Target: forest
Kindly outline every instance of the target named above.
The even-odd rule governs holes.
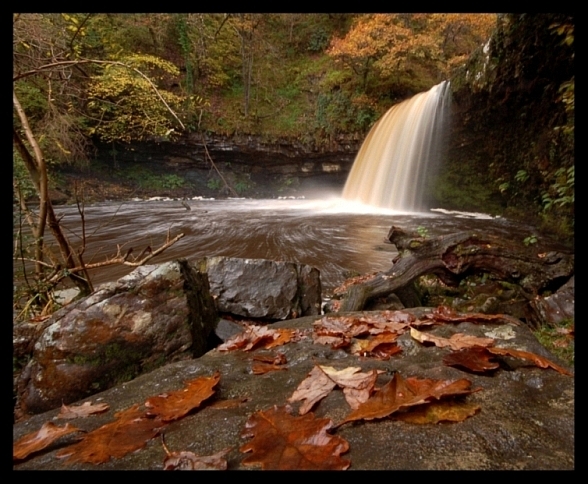
[[[456,209],[470,209],[534,220],[563,240],[574,238],[574,85],[573,66],[574,25],[572,17],[560,14],[531,16],[517,15],[432,13],[422,14],[208,14],[190,13],[174,14],[19,13],[13,15],[13,197],[34,230],[37,274],[46,271],[43,235],[51,229],[65,262],[51,267],[84,267],[83,261],[77,262],[49,202],[48,191],[64,180],[58,174],[66,166],[91,168],[97,146],[118,146],[156,140],[173,142],[192,132],[219,136],[254,135],[270,142],[278,140],[320,147],[343,135],[360,141],[389,107],[450,78],[458,101],[463,90],[489,92],[484,109],[472,105],[462,119],[475,119],[476,142],[464,141],[452,149],[434,194],[444,207]],[[520,59],[531,47],[545,44],[553,48],[527,72],[520,72]],[[483,60],[483,68],[490,71],[484,80],[463,80],[485,54],[492,38],[496,58]],[[521,111],[542,99],[544,105],[538,116],[531,108],[515,119],[505,103],[515,98]],[[502,124],[502,144],[498,145],[484,135],[490,130],[489,119]],[[41,201],[37,215],[28,210],[27,202],[34,198]],[[168,175],[168,185],[181,185],[182,179]],[[549,79],[549,68],[559,71],[560,80]],[[509,45],[509,37],[520,39],[520,45]],[[549,131],[537,134],[535,122]]]

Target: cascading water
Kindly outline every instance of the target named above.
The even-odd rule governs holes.
[[[424,210],[424,192],[427,170],[435,168],[440,155],[441,139],[449,105],[449,82],[445,81],[428,90],[392,107],[370,130],[357,155],[349,175],[342,195],[344,199],[384,208],[407,212],[416,212]]]

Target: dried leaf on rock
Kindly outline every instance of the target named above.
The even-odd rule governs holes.
[[[370,331],[367,324],[357,317],[341,316],[325,316],[314,323],[314,334],[321,336],[334,336],[350,338],[366,334]]]
[[[268,373],[274,371],[287,370],[287,367],[283,366],[280,364],[271,363],[263,362],[253,362],[251,367],[252,373],[256,375],[260,375]]]
[[[362,368],[350,367],[339,371],[331,367],[325,366],[320,366],[321,370],[342,388],[347,402],[352,409],[356,409],[361,404],[367,401],[373,391],[378,374],[385,372],[382,370],[373,370],[368,373],[358,372]]]
[[[339,456],[349,450],[349,443],[341,437],[326,433],[332,426],[332,421],[328,419],[316,419],[312,413],[299,417],[292,416],[289,412],[289,407],[275,407],[269,410],[257,412],[250,417],[242,434],[243,438],[253,438],[249,442],[240,447],[242,453],[253,452],[241,462],[245,465],[260,465],[263,470],[343,470],[348,468],[351,463],[347,460],[343,459]]]
[[[202,402],[214,394],[215,390],[213,389],[220,380],[220,373],[216,372],[212,377],[200,377],[186,383],[185,388],[177,391],[151,397],[144,403],[148,409],[146,413],[149,416],[156,416],[165,422],[176,420],[184,416],[192,410],[200,406]]]
[[[300,415],[303,415],[310,411],[313,405],[325,397],[335,388],[336,384],[328,375],[317,366],[315,366],[304,380],[300,384],[288,401],[293,402],[302,400],[303,402],[299,410]]]
[[[399,333],[383,332],[367,339],[354,339],[350,349],[350,353],[362,356],[370,356],[382,359],[387,359],[391,356],[401,351],[401,347],[396,344],[396,341],[399,336]]]
[[[316,344],[322,344],[327,346],[331,346],[333,349],[337,349],[346,347],[351,344],[351,338],[334,336],[323,335],[319,335],[313,334],[313,342]]]
[[[259,347],[270,348],[287,343],[299,334],[295,330],[287,329],[273,329],[265,326],[247,325],[245,331],[234,336],[216,348],[220,351],[230,351],[238,349],[245,351],[249,351]]]
[[[229,447],[209,456],[199,456],[190,451],[170,452],[165,443],[162,433],[162,444],[166,453],[166,457],[164,461],[164,470],[227,470],[227,460],[223,457],[231,451],[233,447]]]
[[[337,386],[342,387],[347,403],[354,409],[369,398],[373,390],[379,371],[373,370],[368,373],[362,373],[360,367],[350,367],[340,370],[327,366],[315,366],[306,379],[302,381],[288,401],[293,402],[302,400],[304,401],[299,410],[300,415],[306,414],[319,401],[326,396]]]
[[[139,404],[114,415],[117,419],[87,434],[81,441],[62,450],[55,456],[59,458],[67,458],[66,462],[70,463],[77,462],[82,462],[94,464],[99,464],[107,462],[112,458],[120,458],[145,446],[147,442],[158,434],[165,425],[159,418],[148,418],[143,411],[139,410]]]
[[[433,399],[437,399],[446,396],[472,393],[470,380],[464,379],[452,381],[410,378],[404,380],[399,373],[395,373],[393,379],[372,396],[357,409],[350,413],[340,425],[354,420],[369,420],[387,417],[402,408],[423,404]]]
[[[499,367],[499,363],[495,361],[490,361],[495,358],[486,348],[476,346],[452,352],[443,358],[444,365],[462,367],[475,372],[484,372],[489,370],[493,370]]]
[[[411,328],[410,333],[412,338],[422,343],[430,342],[439,347],[449,347],[454,350],[458,350],[475,346],[486,347],[494,345],[495,340],[491,338],[483,338],[461,333],[454,334],[449,338],[440,337]]]
[[[544,368],[550,367],[555,370],[561,373],[569,376],[573,376],[573,374],[563,367],[554,363],[547,359],[536,354],[530,352],[509,348],[501,348],[496,347],[487,349],[493,354],[510,356],[530,361],[537,366]]]
[[[29,433],[21,438],[13,444],[13,460],[24,460],[31,454],[44,449],[63,436],[75,432],[81,432],[81,430],[68,423],[63,427],[59,427],[51,422],[46,422],[38,431]]]
[[[106,411],[111,407],[106,403],[93,404],[90,402],[85,402],[81,405],[75,405],[69,406],[62,404],[61,410],[56,418],[67,419],[81,418],[86,417],[90,415],[102,413]]]
[[[435,424],[443,421],[456,422],[460,422],[476,414],[482,408],[475,404],[465,402],[443,401],[437,402],[431,402],[426,405],[419,406],[412,408],[405,412],[401,412],[394,414],[393,418],[407,423],[420,424]]]

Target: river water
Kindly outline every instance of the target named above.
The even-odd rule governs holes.
[[[101,261],[116,254],[118,244],[123,254],[132,246],[134,255],[138,255],[146,247],[157,248],[164,242],[168,231],[171,237],[184,232],[184,237],[148,263],[160,263],[182,257],[193,260],[208,256],[223,256],[280,260],[308,264],[319,269],[324,292],[327,293],[342,282],[350,271],[361,273],[388,270],[397,251],[393,245],[384,241],[392,224],[408,230],[426,230],[428,235],[432,236],[472,229],[521,240],[534,233],[532,227],[480,214],[446,213],[435,211],[424,213],[403,213],[369,207],[335,198],[321,200],[263,200],[241,199],[217,200],[189,200],[190,211],[186,210],[178,200],[160,200],[99,203],[85,208],[86,247],[84,257],[86,263]],[[75,206],[59,206],[56,211],[72,242],[79,246],[81,239],[80,216]],[[118,265],[90,271],[94,285],[114,280],[130,272],[133,268]]]

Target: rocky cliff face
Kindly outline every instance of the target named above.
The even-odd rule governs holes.
[[[453,95],[453,115],[449,154],[445,173],[437,195],[445,206],[452,205],[456,208],[482,209],[492,206],[498,210],[508,207],[540,207],[541,194],[546,192],[555,173],[560,167],[573,165],[573,136],[558,128],[571,123],[562,98],[562,87],[574,77],[574,43],[566,43],[566,35],[558,32],[558,26],[565,25],[573,26],[573,17],[562,14],[510,14],[499,16],[498,28],[488,43],[480,48],[451,79]],[[470,188],[465,191],[455,189],[460,186]]]
[[[156,139],[146,142],[115,146],[115,156],[111,146],[98,145],[98,158],[107,161],[127,162],[140,161],[150,163],[163,164],[177,170],[188,169],[211,169],[210,157],[217,164],[225,164],[238,165],[238,170],[251,173],[262,172],[274,174],[292,174],[298,176],[309,176],[327,173],[348,172],[363,140],[352,136],[342,136],[323,146],[309,145],[287,138],[269,141],[260,136],[246,135],[237,135],[226,137],[208,134],[203,136],[198,133],[191,133],[174,140]]]

